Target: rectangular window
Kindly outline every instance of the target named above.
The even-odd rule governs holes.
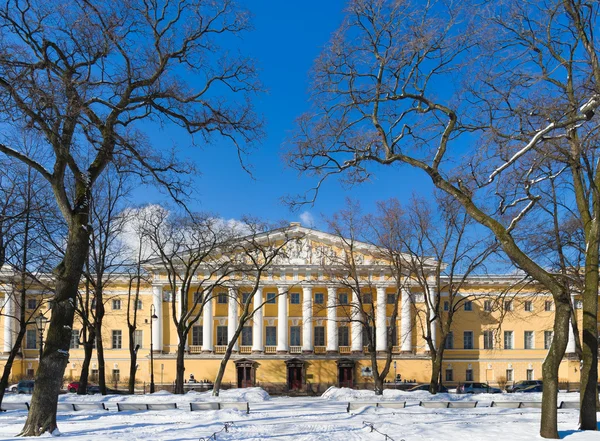
[[[192,345],[197,346],[203,345],[203,326],[197,325],[192,327]]]
[[[453,333],[451,330],[447,335],[445,341],[445,349],[454,349],[454,338]]]
[[[513,369],[507,369],[506,372],[506,381],[512,382],[513,380],[514,382]]]
[[[545,331],[544,334],[544,349],[549,349],[551,345],[553,338],[553,331]]]
[[[386,301],[388,305],[394,305],[396,302],[396,294],[387,294]]]
[[[166,290],[164,291],[163,292],[163,301],[166,302],[172,302],[173,300],[173,296],[171,291]]]
[[[73,329],[72,328],[70,344],[70,349],[78,349],[79,347],[79,330]]]
[[[471,331],[464,331],[463,338],[463,345],[464,349],[473,349],[473,332]]]
[[[298,293],[291,293],[290,298],[290,304],[300,304],[300,294]]]
[[[341,305],[347,305],[348,303],[348,294],[344,293],[340,293],[338,296],[338,303]]]
[[[271,292],[266,294],[266,303],[269,304],[275,304],[276,302],[276,293]]]
[[[118,369],[113,369],[112,372],[112,382],[114,383],[118,383],[120,380],[120,370]]]
[[[534,349],[534,332],[532,331],[524,331],[524,349]]]
[[[465,381],[470,382],[474,381],[473,380],[473,371],[472,369],[468,369],[466,370]]]
[[[28,329],[26,333],[26,348],[29,349],[37,349],[37,330],[35,329]]]
[[[216,345],[221,346],[226,346],[228,343],[228,327],[226,326],[217,326],[217,336]]]
[[[120,310],[121,308],[121,300],[119,299],[113,299],[112,302],[112,309],[115,310]]]
[[[338,346],[349,346],[349,330],[348,326],[342,326],[338,327]]]
[[[135,309],[137,310],[141,310],[143,309],[143,305],[142,300],[140,300],[138,299],[135,304]]]
[[[253,330],[252,326],[245,326],[242,328],[241,339],[241,345],[244,346],[252,346],[253,337],[252,330]]]
[[[374,341],[373,328],[370,326],[365,326],[363,329],[363,346],[369,346],[370,342]]]
[[[504,310],[507,311],[512,311],[513,309],[512,301],[508,300],[504,302]]]
[[[30,309],[35,309],[39,306],[38,305],[37,299],[28,299],[27,302],[27,308]]]
[[[393,347],[397,345],[397,334],[396,329],[398,328],[394,327],[388,326],[386,330],[387,331],[387,335],[388,341],[390,341]]]
[[[227,294],[223,293],[219,293],[217,299],[217,303],[220,304],[227,304],[228,302]]]
[[[513,331],[504,331],[504,349],[513,349],[514,347],[514,342]]]
[[[451,369],[446,369],[445,372],[445,381],[448,382],[452,382],[453,380],[453,370]]]
[[[472,305],[472,301],[465,301],[464,306],[464,310],[467,311],[472,311],[473,309]]]
[[[450,305],[448,301],[444,301],[443,307],[444,311],[449,311],[450,307],[449,307]]]
[[[534,379],[534,373],[533,369],[527,369],[526,374],[526,380],[531,381],[535,380]]]
[[[277,342],[277,328],[274,326],[267,326],[266,328],[266,332],[265,336],[266,340],[266,346],[276,346]]]
[[[143,348],[143,330],[134,330],[134,347]]]
[[[319,304],[320,305],[324,304],[324,295],[321,293],[315,293],[314,302],[315,304]]]
[[[195,304],[199,304],[202,303],[203,299],[203,292],[198,292],[198,291],[193,293],[193,301]]]
[[[322,326],[315,326],[314,329],[314,345],[317,346],[325,346],[325,328]]]
[[[367,294],[363,294],[363,304],[372,304],[372,295],[369,293],[365,293]]]
[[[121,349],[122,347],[122,331],[120,330],[112,330],[112,349]]]
[[[524,310],[527,312],[532,312],[533,310],[533,305],[532,301],[525,301],[524,304]]]
[[[299,326],[291,326],[290,329],[290,346],[300,346],[301,344],[301,327]]]
[[[242,293],[242,304],[246,305],[245,304],[247,303],[251,293],[247,292],[243,292],[245,293]]]
[[[545,311],[548,312],[553,310],[553,302],[551,301],[545,301]]]
[[[98,369],[91,369],[90,378],[91,381],[94,382],[98,382],[99,373]]]
[[[493,349],[494,345],[494,338],[493,331],[489,330],[487,330],[483,332],[484,342],[484,349],[488,349],[489,350]]]
[[[484,303],[484,311],[487,312],[491,312],[492,310],[492,301],[490,300],[485,300]]]

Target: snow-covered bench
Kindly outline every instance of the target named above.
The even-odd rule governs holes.
[[[0,409],[1,411],[16,410],[29,410],[29,404],[28,402],[8,403],[3,402],[1,405]]]
[[[579,409],[580,407],[580,402],[578,401],[562,401],[560,404],[559,408],[562,409]]]
[[[190,411],[214,410],[219,410],[219,403],[215,402],[190,402]]]
[[[451,408],[474,408],[476,407],[478,402],[476,401],[450,401],[448,407]]]
[[[121,403],[117,402],[117,408],[119,412],[124,411],[133,411],[156,410],[164,410],[177,409],[176,403]]]
[[[490,407],[509,408],[520,408],[522,404],[521,402],[517,401],[502,401],[498,402],[496,401],[492,401]]]
[[[405,408],[406,406],[406,402],[404,401],[383,401],[377,403],[377,407],[382,408],[393,408],[391,409]]]
[[[219,409],[236,409],[244,412],[249,413],[249,403],[247,402],[220,402],[219,405]]]
[[[377,407],[377,402],[363,402],[351,401],[353,402],[348,402],[347,407],[347,412],[349,412],[352,410],[356,410],[365,407]]]
[[[541,408],[542,406],[542,402],[540,401],[525,401],[521,402],[521,407],[524,408]]]
[[[448,408],[450,402],[446,401],[419,401],[419,406],[426,408]]]

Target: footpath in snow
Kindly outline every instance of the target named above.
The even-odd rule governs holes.
[[[261,388],[224,390],[217,399],[208,392],[190,392],[182,396],[161,392],[150,395],[120,396],[93,396],[61,395],[60,402],[103,402],[109,410],[75,411],[59,411],[58,424],[63,437],[75,441],[120,440],[176,440],[180,441],[206,439],[218,431],[217,440],[281,440],[285,441],[322,440],[385,440],[384,433],[393,441],[433,440],[440,441],[463,439],[475,440],[516,441],[538,439],[540,409],[509,409],[488,407],[491,401],[510,400],[541,401],[541,394],[493,394],[469,395],[441,394],[433,396],[426,392],[410,392],[386,390],[383,396],[378,397],[371,391],[331,388],[320,397],[310,398],[271,397]],[[578,410],[560,410],[559,415],[559,428],[562,437],[570,441],[599,441],[598,433],[577,432]],[[22,427],[27,415],[27,411],[8,411],[0,415],[0,440],[12,440]],[[231,409],[190,412],[189,402],[243,401],[250,402],[250,414]],[[116,412],[116,402],[147,403],[176,403],[179,408],[170,410]],[[478,407],[471,409],[425,409],[417,404],[424,400],[453,401],[478,400]],[[403,409],[390,409],[367,406],[346,413],[348,401],[372,402],[377,401],[407,401],[407,407]],[[8,395],[5,402],[29,401],[30,395]],[[564,394],[558,396],[561,401],[578,401],[578,394]],[[225,422],[234,422],[227,432],[223,431]]]

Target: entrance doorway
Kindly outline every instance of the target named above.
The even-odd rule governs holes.
[[[303,389],[304,383],[305,362],[302,359],[294,358],[286,361],[287,371],[287,386],[289,391],[299,391]]]
[[[242,388],[253,387],[255,383],[255,377],[256,365],[257,365],[254,361],[246,359],[243,359],[235,361],[237,376],[237,387]]]
[[[343,387],[352,388],[354,385],[353,372],[354,374],[354,360],[348,359],[341,359],[337,361],[338,367],[338,386]]]

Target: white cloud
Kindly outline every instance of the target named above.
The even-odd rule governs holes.
[[[311,228],[315,226],[315,220],[313,215],[308,211],[303,211],[305,212],[301,213],[299,217],[302,225]]]

